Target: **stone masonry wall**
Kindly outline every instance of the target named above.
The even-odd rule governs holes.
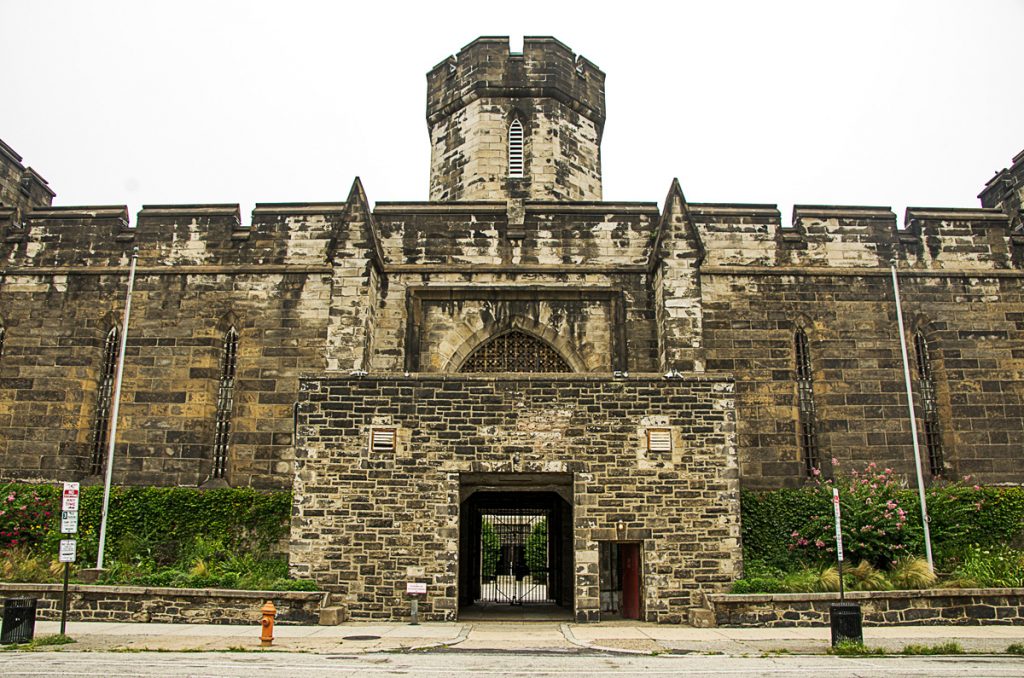
[[[806,475],[798,442],[794,334],[802,326],[808,338],[821,462],[827,467],[834,456],[843,464],[861,466],[871,461],[913,475],[913,453],[891,279],[885,271],[870,275],[835,276],[805,273],[800,276],[724,274],[707,275],[704,282],[706,342],[709,368],[735,372],[737,379],[738,441],[743,454],[743,477],[748,488],[799,484]],[[1020,277],[961,278],[907,273],[900,277],[911,362],[916,358],[912,334],[919,329],[928,341],[936,391],[944,464],[939,475],[954,479],[970,474],[983,482],[1024,482],[1020,459],[1024,436],[1024,388],[1020,379],[1024,345]],[[920,377],[913,361],[911,367],[918,417],[923,415]]]
[[[239,225],[237,206],[145,207],[135,228],[128,228],[125,208],[52,208],[28,212],[25,228],[10,227],[0,248],[4,276],[0,285],[0,317],[6,332],[0,367],[0,476],[95,481],[90,471],[104,340],[111,326],[121,326],[130,252],[137,246],[139,259],[128,342],[114,479],[117,484],[200,485],[211,479],[216,407],[224,333],[234,324],[239,336],[226,480],[229,484],[271,488],[289,487],[291,471],[293,416],[300,372],[326,368],[328,324],[344,329],[349,317],[329,318],[335,288],[348,289],[347,276],[336,285],[327,260],[331,244],[352,252],[344,206],[256,206],[251,227]],[[368,273],[363,265],[356,270],[355,286],[365,285]]]
[[[20,215],[33,208],[49,206],[55,194],[48,186],[48,182],[30,167],[25,167],[22,163],[22,157],[0,139],[0,212],[5,208],[13,208],[12,221],[20,221]],[[4,226],[5,214],[0,214],[0,229]]]
[[[515,326],[554,344],[578,371],[609,372],[618,369],[649,371],[656,369],[657,339],[646,254],[657,209],[653,204],[549,204],[527,201],[518,222],[503,203],[428,204],[420,203],[379,203],[374,215],[386,260],[387,283],[374,307],[377,319],[371,371],[454,371],[477,343]]]
[[[216,589],[181,589],[160,587],[106,586],[73,584],[69,586],[68,603],[68,620],[73,621],[90,621],[148,623],[249,624],[259,625],[261,605],[272,600],[277,609],[276,624],[316,624],[319,619],[319,610],[324,594],[315,592],[251,591]],[[37,619],[52,621],[59,620],[61,615],[62,586],[57,584],[18,584],[0,583],[0,597],[37,598]]]
[[[510,54],[508,38],[480,38],[428,72],[427,118],[432,146],[430,197],[433,201],[501,200],[512,197],[545,200],[601,200],[600,140],[604,121],[604,73],[553,38],[526,37],[522,54]],[[524,176],[520,179],[508,178],[508,126],[517,117],[524,127]]]
[[[1024,589],[1012,589],[941,589],[917,591],[846,592],[846,601],[861,605],[864,624],[868,626],[1024,624]],[[836,594],[747,594],[741,595],[715,594],[709,596],[718,626],[782,627],[829,625],[829,605],[838,602]]]
[[[405,582],[425,581],[429,591],[420,609],[427,620],[451,620],[457,615],[460,473],[573,473],[573,501],[576,620],[589,621],[599,619],[598,540],[625,540],[642,542],[644,616],[648,621],[679,622],[691,606],[703,605],[705,593],[723,589],[739,570],[738,479],[733,438],[732,384],[728,378],[710,375],[668,379],[652,375],[622,379],[573,375],[530,375],[439,378],[423,375],[406,377],[323,378],[302,381],[290,559],[293,576],[316,579],[356,619],[400,618],[406,611]],[[375,424],[398,428],[398,450],[387,454],[368,452],[368,433]],[[675,445],[672,455],[647,453],[646,427],[671,426]]]

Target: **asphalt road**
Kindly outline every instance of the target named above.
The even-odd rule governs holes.
[[[653,656],[564,653],[517,653],[445,652],[418,654],[321,655],[280,652],[123,653],[62,651],[58,652],[13,652],[0,654],[0,675],[11,678],[24,676],[129,677],[141,676],[216,677],[288,676],[292,678],[370,676],[516,676],[571,678],[642,676],[770,677],[775,678],[821,676],[836,678],[950,676],[961,675],[976,678],[1024,677],[1024,657],[996,656],[845,658],[822,656],[739,657],[714,655]]]

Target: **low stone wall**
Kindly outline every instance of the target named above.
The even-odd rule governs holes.
[[[269,599],[277,608],[277,623],[318,624],[321,602],[325,594],[317,592],[248,591],[217,589],[186,589],[157,587],[70,585],[68,600],[68,619],[74,621],[156,622],[175,623],[248,624],[259,622],[259,609]],[[62,586],[57,584],[26,584],[0,583],[0,598],[30,597],[37,599],[37,620],[60,620]]]
[[[955,624],[968,625],[997,624],[1024,624],[1024,588],[1008,589],[941,589],[916,591],[848,592],[845,600],[860,604],[865,625]],[[837,593],[815,594],[792,593],[788,594],[713,594],[708,596],[718,626],[825,626],[829,624],[829,605],[838,601]]]

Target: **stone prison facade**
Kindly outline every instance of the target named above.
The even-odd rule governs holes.
[[[775,205],[690,203],[675,180],[661,203],[602,201],[600,144],[605,120],[605,74],[554,38],[526,37],[521,54],[510,52],[508,38],[476,39],[427,73],[427,123],[431,148],[429,201],[370,203],[358,178],[336,203],[259,204],[243,219],[237,204],[146,205],[132,218],[124,205],[60,206],[43,178],[0,142],[0,475],[6,480],[102,482],[111,422],[113,386],[130,263],[138,253],[113,469],[115,484],[292,489],[294,499],[289,552],[292,575],[316,579],[352,619],[390,619],[409,614],[408,582],[427,585],[420,611],[427,620],[447,620],[508,604],[557,606],[580,622],[619,616],[683,624],[742,573],[739,490],[802,486],[836,460],[853,467],[874,461],[913,477],[914,464],[891,266],[897,267],[926,480],[972,476],[990,484],[1024,483],[1024,244],[1020,208],[1024,190],[1024,152],[983,187],[980,207],[908,207],[901,228],[889,207],[797,205],[787,225]]]

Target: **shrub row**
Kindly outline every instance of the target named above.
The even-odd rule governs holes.
[[[117,487],[111,493],[108,513],[105,558],[114,559],[147,560],[159,566],[178,562],[197,539],[214,537],[233,550],[261,553],[279,551],[278,544],[287,534],[291,500],[290,492],[262,492],[247,488],[200,489],[172,487]],[[56,555],[59,540],[67,535],[60,535],[61,484],[9,484],[0,487],[0,549],[13,547],[27,548],[36,553]],[[78,540],[78,562],[87,566],[96,562],[103,493],[101,486],[88,486],[81,489]]]
[[[1024,535],[1024,487],[983,487],[954,484],[930,486],[926,491],[934,557],[937,567],[953,569],[972,550],[1009,545],[1021,546]],[[810,564],[832,562],[835,551],[823,549],[817,555],[812,548],[797,548],[796,534],[806,539],[808,527],[814,517],[831,525],[833,510],[829,499],[831,490],[818,483],[803,488],[756,492],[744,490],[741,495],[744,562],[786,571],[796,571]],[[905,545],[907,554],[924,555],[919,499],[915,490],[899,487],[886,496],[871,500],[885,503],[890,497],[906,513],[907,519],[898,538]],[[839,482],[844,503],[844,540],[849,550],[852,540],[846,530],[863,527],[846,522],[848,491],[843,487],[847,482]],[[819,525],[813,538],[825,540],[830,548],[835,540]]]

